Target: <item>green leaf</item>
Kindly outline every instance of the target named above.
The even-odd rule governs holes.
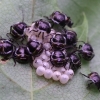
[[[87,42],[88,40],[87,41],[88,37],[88,23],[85,13],[81,14],[83,15],[83,23],[81,25],[77,26],[74,28],[72,29],[77,33],[78,39],[78,41],[82,41]]]
[[[93,47],[95,54],[95,56],[93,60],[89,62],[83,61],[81,68],[75,74],[75,75],[72,80],[71,80],[65,85],[60,84],[59,82],[55,82],[51,80],[47,80],[43,77],[38,77],[35,73],[35,69],[32,70],[29,65],[29,64],[24,65],[20,64],[17,63],[15,67],[13,67],[14,63],[12,60],[7,61],[4,65],[1,61],[0,64],[0,100],[68,100],[99,100],[100,96],[98,90],[94,87],[90,89],[87,89],[86,86],[87,85],[85,79],[80,73],[81,72],[85,74],[87,74],[91,72],[91,71],[95,71],[99,73],[100,75],[100,63],[99,59],[100,51],[99,49],[100,45],[100,34],[99,30],[100,24],[100,4],[99,0],[7,0],[1,0],[0,3],[0,35],[4,38],[6,37],[6,33],[8,33],[11,25],[12,25],[17,22],[22,20],[22,17],[21,6],[24,10],[24,18],[26,23],[31,24],[33,21],[43,17],[44,16],[49,16],[53,11],[58,10],[63,12],[69,16],[70,16],[74,23],[74,28],[73,26],[72,30],[76,31],[78,35],[78,39],[81,41],[89,42]]]

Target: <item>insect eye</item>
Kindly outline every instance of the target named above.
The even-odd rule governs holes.
[[[54,60],[55,58],[56,60],[56,56],[55,55],[52,56]]]
[[[20,50],[17,50],[16,52],[17,54],[21,54]]]
[[[11,48],[13,47],[8,46],[10,47],[5,48],[5,52],[7,52],[13,49]]]
[[[78,60],[74,58],[73,61],[73,63],[76,63]]]
[[[25,51],[26,56],[27,55],[29,55],[29,53],[27,49]]]
[[[57,42],[57,39],[53,38],[53,42]]]
[[[67,16],[67,21],[70,20],[70,17]]]

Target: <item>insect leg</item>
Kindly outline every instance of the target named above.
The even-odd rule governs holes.
[[[94,83],[92,82],[88,84],[87,88],[91,88],[89,87]]]
[[[36,36],[39,37],[41,33],[42,32],[38,32],[40,33]]]

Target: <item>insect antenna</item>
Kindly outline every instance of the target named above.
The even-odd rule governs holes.
[[[22,22],[24,22],[24,10],[22,6],[23,5],[19,5],[19,9],[21,10],[22,14]]]
[[[0,36],[0,39],[2,39],[2,36]]]
[[[80,72],[80,74],[88,78],[90,78],[88,76]]]

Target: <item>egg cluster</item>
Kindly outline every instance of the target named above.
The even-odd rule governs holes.
[[[6,60],[10,58],[9,57],[14,59],[16,66],[16,62],[24,64],[27,63],[32,63],[32,67],[36,68],[36,74],[40,76],[44,76],[47,79],[51,79],[51,78],[56,81],[60,81],[62,84],[66,84],[74,75],[75,71],[77,71],[77,69],[81,67],[81,58],[86,59],[84,60],[90,61],[94,56],[94,52],[92,46],[88,43],[83,42],[85,41],[78,41],[77,34],[77,33],[71,30],[66,29],[65,26],[69,27],[71,28],[73,24],[70,17],[58,11],[54,11],[49,17],[45,16],[45,19],[40,19],[36,21],[33,22],[31,26],[29,26],[25,23],[24,22],[20,22],[11,26],[10,29],[10,33],[7,34],[8,37],[10,37],[10,40],[2,39],[0,39],[0,55],[4,57],[2,60]],[[17,46],[15,46],[14,42],[18,43],[15,41],[24,41],[27,42],[23,45]],[[78,45],[77,43],[82,43]]]
[[[77,43],[78,41],[76,32],[73,32],[75,31],[65,29],[65,26],[71,27],[73,24],[71,21],[70,17],[67,16],[58,11],[51,13],[50,17],[45,17],[48,19],[46,20],[41,19],[34,22],[30,27],[26,29],[25,33],[27,37],[27,40],[30,41],[35,40],[41,43],[43,43],[43,47],[44,49],[42,53],[37,57],[33,58],[33,65],[36,69],[36,74],[40,76],[44,76],[47,80],[48,79],[52,78],[53,80],[58,81],[58,80],[63,84],[64,84],[68,82],[68,80],[72,79],[73,76],[75,71],[81,66],[81,61],[80,56],[81,56],[86,60],[90,60],[94,57],[94,53],[92,47],[89,43],[82,42],[83,44],[84,45],[79,45],[79,47],[77,47]],[[61,26],[61,27],[63,31],[61,32],[54,28],[55,25]]]
[[[56,49],[52,48],[52,45],[50,44],[50,39],[52,39],[53,36],[55,36],[57,33],[58,35],[62,36],[62,34],[60,32],[56,32],[54,29],[51,29],[50,33],[50,32],[48,37],[46,37],[48,35],[46,32],[44,37],[44,39],[42,38],[42,36],[37,37],[37,34],[39,34],[37,30],[37,33],[33,31],[30,32],[29,28],[27,28],[27,30],[25,31],[26,33],[25,34],[27,35],[27,39],[28,41],[32,41],[35,40],[38,41],[38,42],[43,43],[43,48],[44,48],[43,52],[41,53],[41,55],[38,56],[38,57],[35,57],[35,60],[33,55],[33,66],[36,68],[36,74],[40,76],[44,76],[46,79],[51,79],[52,78],[53,80],[58,81],[59,80],[61,83],[64,84],[68,82],[68,80],[72,79],[73,75],[74,75],[74,71],[70,68],[70,62],[67,62],[67,63],[63,64],[64,63],[63,60],[62,60],[63,58],[61,58],[59,52],[61,52],[65,56],[66,55],[66,51],[65,48],[62,48],[57,50]],[[53,64],[51,60],[51,56],[54,52],[58,52],[58,55],[57,56],[58,56],[57,61],[55,62],[56,64]],[[56,64],[59,65],[60,63],[62,63],[59,67],[56,66]],[[30,27],[30,29],[32,29],[33,25]],[[61,59],[61,61],[58,60]],[[43,35],[42,33],[41,35]],[[67,61],[67,59],[65,59]],[[58,62],[58,64],[56,62]],[[59,40],[58,41],[59,42]],[[59,63],[59,62],[61,62]],[[39,20],[40,21],[40,20]],[[45,37],[46,37],[46,38]],[[66,44],[66,43],[65,43]],[[59,48],[59,47],[58,47]],[[63,50],[62,50],[63,49]],[[54,60],[54,59],[53,60]]]

